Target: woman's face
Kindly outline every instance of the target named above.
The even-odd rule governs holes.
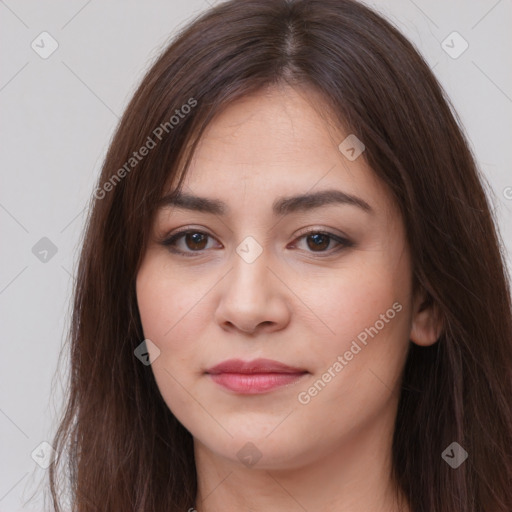
[[[291,88],[272,88],[232,104],[210,124],[195,154],[181,194],[202,199],[167,202],[156,215],[152,237],[137,277],[137,298],[143,327],[153,361],[151,367],[165,403],[205,451],[246,466],[256,463],[261,468],[292,468],[350,445],[363,434],[389,443],[395,417],[399,382],[414,322],[415,308],[412,298],[411,264],[402,221],[388,193],[358,153],[362,149],[351,137],[339,148],[348,135],[328,123],[307,100],[320,98]],[[228,365],[216,371],[211,368],[233,358],[249,365]],[[250,362],[262,358],[286,365],[284,369],[270,363],[251,366]],[[183,229],[189,231],[167,246],[163,242]]]

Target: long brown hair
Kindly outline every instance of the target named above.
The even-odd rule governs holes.
[[[70,370],[67,406],[53,444],[60,455],[49,471],[52,504],[58,512],[61,487],[67,482],[75,511],[185,511],[194,504],[197,486],[191,434],[176,420],[162,399],[151,370],[133,355],[143,338],[135,291],[135,281],[159,198],[170,181],[178,190],[196,144],[208,123],[229,102],[275,83],[316,88],[337,120],[365,143],[363,157],[391,192],[402,213],[412,257],[415,287],[421,287],[442,321],[443,331],[437,343],[427,348],[411,344],[404,372],[393,443],[393,475],[415,512],[511,512],[512,506],[512,323],[509,284],[501,244],[476,165],[458,119],[443,90],[418,52],[391,24],[365,6],[352,0],[232,0],[204,13],[178,35],[149,70],[124,113],[107,154],[91,206],[77,276],[70,336]],[[455,470],[442,459],[442,452],[454,441],[467,451],[468,459]],[[65,483],[59,475],[67,470]]]

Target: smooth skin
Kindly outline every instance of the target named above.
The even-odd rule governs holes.
[[[260,512],[306,511],[367,512],[409,511],[408,506],[399,507],[390,475],[392,438],[399,394],[400,380],[410,342],[425,346],[435,343],[440,333],[433,311],[421,307],[425,295],[412,296],[412,267],[402,219],[386,188],[361,157],[351,161],[337,147],[349,134],[329,120],[321,98],[311,89],[274,86],[232,103],[211,122],[197,149],[182,192],[225,202],[227,213],[221,215],[168,206],[160,209],[154,221],[152,236],[137,276],[137,298],[145,337],[154,343],[152,369],[161,394],[171,411],[193,436],[198,480],[197,512],[248,510]],[[238,394],[215,383],[205,370],[231,357],[242,359],[269,358],[310,372],[291,384],[257,395]],[[352,204],[335,203],[276,216],[271,205],[280,198],[332,189],[350,194],[369,204],[371,212]],[[299,400],[351,346],[359,334],[377,322],[396,302],[403,307],[333,377],[305,404]],[[263,252],[250,264],[235,250],[250,235]],[[185,227],[193,233],[177,239],[170,248],[161,242]],[[253,466],[237,455],[242,448],[254,459],[260,457]],[[349,240],[347,245],[318,232]]]

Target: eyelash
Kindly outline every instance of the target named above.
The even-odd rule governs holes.
[[[159,243],[168,248],[173,253],[189,257],[199,256],[207,249],[182,251],[175,248],[175,246],[177,241],[185,235],[190,234],[201,234],[214,239],[214,237],[203,231],[196,229],[184,229],[173,234]],[[317,234],[325,236],[337,242],[338,246],[333,249],[325,251],[306,251],[319,256],[320,257],[326,257],[338,252],[346,248],[352,247],[354,243],[347,239],[326,231],[318,230],[310,230],[299,235],[295,240],[299,240],[309,236]]]

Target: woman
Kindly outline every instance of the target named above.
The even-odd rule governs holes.
[[[150,69],[125,112],[109,149],[92,206],[78,272],[73,315],[70,392],[66,411],[53,445],[59,453],[67,453],[72,497],[76,511],[294,510],[447,512],[512,511],[512,409],[512,329],[509,286],[495,226],[472,155],[442,89],[421,57],[396,29],[362,4],[349,0],[236,0],[217,6],[186,27]],[[54,507],[58,508],[58,459],[49,471]]]

